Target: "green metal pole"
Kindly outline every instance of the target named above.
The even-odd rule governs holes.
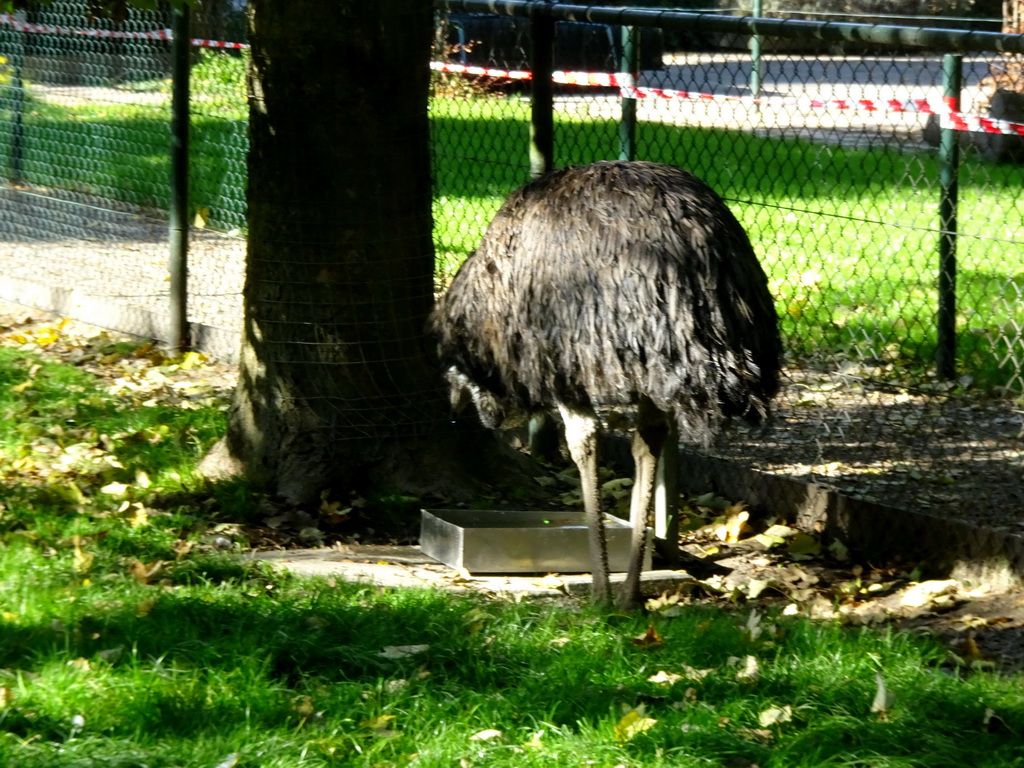
[[[749,85],[752,97],[757,100],[761,95],[762,79],[762,37],[755,28],[750,40],[751,60],[751,69]],[[753,0],[753,8],[752,13],[754,17],[762,17],[762,0]],[[760,111],[759,105],[755,104],[755,110]]]
[[[191,43],[189,25],[189,9],[175,8],[173,19],[172,65],[172,102],[170,156],[171,171],[170,184],[169,237],[169,345],[173,350],[180,351],[188,347],[187,292],[188,262],[189,158],[189,86]]]
[[[540,6],[531,18],[531,117],[530,140],[530,166],[531,178],[536,178],[554,169],[553,150],[553,95],[552,74],[554,67],[555,22],[545,6]]]
[[[952,380],[956,374],[955,358],[956,352],[956,304],[958,175],[960,158],[959,143],[959,132],[950,127],[947,120],[941,131],[939,151],[940,180],[939,223],[939,259],[936,365],[939,377]],[[946,54],[943,59],[943,74],[944,100],[947,108],[959,112],[962,83],[962,54]]]
[[[621,114],[619,126],[620,149],[619,160],[634,160],[636,152],[635,141],[637,114],[637,100],[634,96],[630,95],[620,98]],[[634,86],[638,77],[639,61],[638,28],[624,25],[621,29],[621,49],[620,72],[629,74]]]
[[[15,36],[13,70],[11,86],[12,112],[11,139],[9,161],[9,181],[16,184],[24,180],[23,160],[24,156],[24,123],[25,93],[23,75],[29,32],[23,32]],[[15,15],[16,20],[25,22],[25,11],[18,11]]]
[[[920,46],[935,50],[1024,53],[1024,36],[972,30],[956,30],[924,27],[813,21],[807,20],[762,18],[757,21],[757,33],[765,37],[836,42],[877,43],[897,47]],[[584,5],[568,2],[559,2],[551,6],[551,14],[555,19],[583,21],[596,24],[625,25],[703,32],[747,33],[752,31],[749,19],[718,13],[705,13],[616,5]],[[535,0],[433,0],[434,6],[440,10],[473,12],[528,17],[535,13]]]

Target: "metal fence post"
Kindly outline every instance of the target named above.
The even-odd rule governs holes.
[[[943,121],[939,151],[940,194],[939,209],[939,261],[936,365],[938,376],[951,380],[956,375],[956,329],[957,215],[959,159],[959,132],[954,129],[947,118]],[[944,102],[947,109],[960,112],[960,94],[962,86],[962,54],[946,54],[943,59]]]
[[[28,31],[14,34],[15,39],[13,68],[11,88],[12,98],[11,110],[12,114],[11,137],[9,161],[9,178],[12,183],[21,183],[24,179],[24,127],[25,93],[23,76],[28,40]],[[15,20],[25,22],[26,15],[24,11],[19,11],[15,13]]]
[[[633,160],[635,156],[635,140],[637,116],[637,100],[634,94],[621,96],[621,114],[619,128],[620,149],[619,160]],[[621,28],[621,55],[619,64],[621,73],[628,73],[631,85],[635,87],[638,75],[639,61],[638,28],[624,25]],[[622,91],[624,95],[629,91]]]
[[[751,61],[751,70],[749,84],[752,98],[756,100],[760,98],[762,83],[762,37],[755,27],[750,41]],[[753,0],[752,16],[760,18],[762,14],[762,0]],[[760,111],[760,104],[754,103],[755,111]]]
[[[169,344],[173,350],[182,350],[188,346],[189,334],[187,312],[188,245],[189,125],[189,86],[191,43],[189,27],[189,11],[187,7],[174,9],[173,24],[172,103],[170,157],[169,253],[168,264],[170,281],[169,292]]]
[[[536,178],[553,169],[553,122],[554,118],[552,77],[554,62],[555,21],[549,12],[551,0],[534,6],[530,25],[531,47],[531,117],[530,140],[530,166],[531,178]]]

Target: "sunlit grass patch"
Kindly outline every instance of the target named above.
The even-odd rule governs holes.
[[[1015,681],[983,673],[962,681],[938,668],[944,654],[934,643],[904,634],[767,616],[768,634],[752,639],[744,612],[691,607],[670,618],[654,618],[663,641],[657,648],[640,648],[631,641],[647,627],[645,617],[612,617],[556,606],[503,603],[417,590],[386,590],[314,580],[286,580],[255,570],[215,585],[141,585],[114,573],[89,585],[53,587],[33,613],[6,615],[0,629],[5,640],[0,683],[6,689],[0,755],[20,765],[81,765],[83,760],[133,760],[150,765],[208,766],[237,755],[238,765],[569,765],[695,765],[733,760],[768,766],[845,764],[918,765],[1009,765],[1024,756],[1011,731],[1024,717]],[[757,677],[743,676],[737,659],[757,659]],[[999,713],[1001,727],[991,732],[984,726],[987,709]],[[881,676],[889,696],[873,712]],[[5,594],[13,574],[4,572]]]

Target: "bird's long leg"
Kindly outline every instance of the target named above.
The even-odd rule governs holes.
[[[646,398],[642,398],[638,407],[637,424],[633,439],[633,456],[635,464],[635,478],[631,500],[631,543],[628,570],[619,603],[621,607],[628,610],[635,606],[640,598],[640,574],[643,564],[646,542],[648,514],[650,509],[658,462],[665,446],[669,430],[665,414]]]
[[[599,424],[595,413],[589,409],[583,410],[558,404],[565,428],[565,437],[569,452],[579,471],[589,537],[593,586],[593,596],[596,603],[610,604],[611,596],[607,544],[598,479],[598,436]]]
[[[665,443],[658,461],[654,487],[654,536],[659,555],[667,561],[671,567],[678,567],[680,557],[679,552],[678,485],[679,440],[677,423],[673,415],[669,413],[666,424],[667,428]]]

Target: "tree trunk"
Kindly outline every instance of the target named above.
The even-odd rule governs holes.
[[[250,0],[250,143],[248,191],[249,238],[240,379],[220,456],[291,501],[311,501],[327,485],[349,489],[378,470],[395,474],[406,446],[448,420],[448,408],[423,330],[433,295],[433,258],[427,104],[432,15],[430,3],[419,0]]]

